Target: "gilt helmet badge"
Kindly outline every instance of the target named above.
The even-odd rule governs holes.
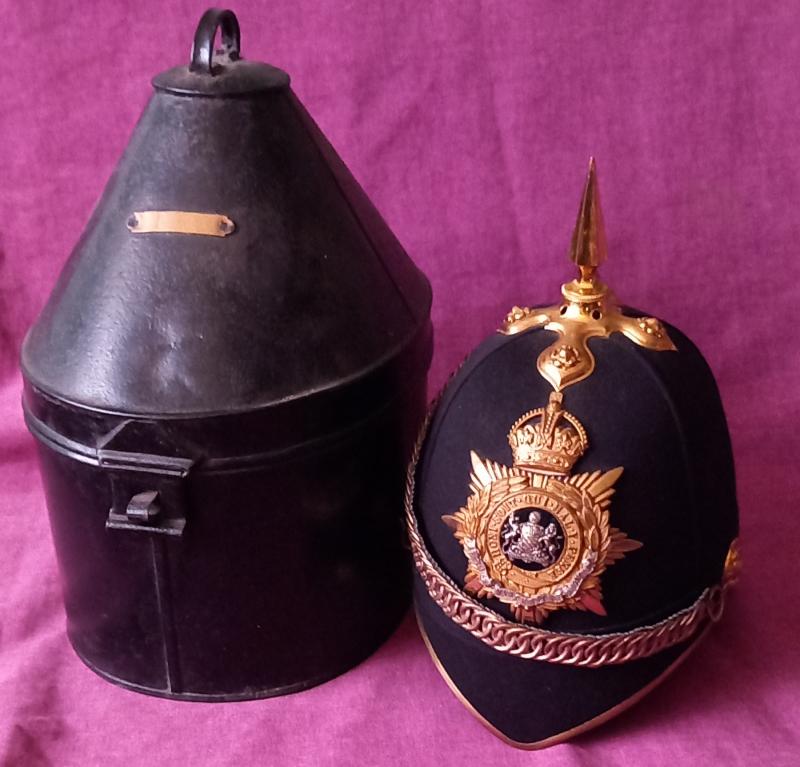
[[[492,596],[511,606],[517,620],[540,623],[550,611],[563,608],[586,609],[604,615],[600,577],[607,567],[641,545],[610,525],[609,509],[616,482],[623,468],[570,475],[572,467],[589,445],[587,435],[579,421],[562,407],[563,394],[553,392],[546,407],[524,414],[511,428],[508,437],[513,456],[513,466],[506,466],[483,458],[471,451],[470,495],[461,510],[444,518],[461,544],[468,563],[464,589],[479,597]]]

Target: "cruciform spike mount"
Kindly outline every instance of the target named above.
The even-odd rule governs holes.
[[[558,333],[558,339],[540,353],[537,362],[537,370],[558,391],[587,378],[595,369],[595,359],[587,344],[590,337],[607,337],[619,331],[636,344],[655,351],[667,351],[676,349],[661,321],[652,317],[631,317],[623,315],[615,298],[607,286],[600,281],[596,270],[607,258],[607,245],[600,201],[595,160],[591,157],[570,250],[570,259],[578,266],[579,276],[561,287],[563,303],[545,308],[513,307],[500,328],[501,333],[512,335],[536,328],[544,328]]]

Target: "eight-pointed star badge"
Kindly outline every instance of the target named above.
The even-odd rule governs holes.
[[[610,525],[610,502],[622,468],[570,475],[571,468],[589,446],[586,432],[577,418],[562,407],[563,393],[552,392],[547,406],[526,413],[512,425],[508,437],[513,455],[513,466],[509,467],[480,457],[472,450],[471,494],[460,511],[443,517],[462,546],[467,562],[465,589],[478,597],[493,597],[510,606],[517,620],[541,623],[551,610],[564,609],[587,609],[604,616],[600,577],[607,567],[642,545]]]

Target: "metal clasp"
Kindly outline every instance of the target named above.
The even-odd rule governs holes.
[[[100,466],[108,470],[112,493],[112,503],[106,523],[106,529],[146,532],[181,537],[186,524],[186,496],[185,480],[194,463],[191,459],[100,449],[98,455]]]

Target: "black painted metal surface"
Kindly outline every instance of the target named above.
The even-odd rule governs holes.
[[[225,700],[261,697],[302,689],[341,673],[368,655],[391,632],[406,608],[409,588],[401,520],[404,465],[424,408],[426,375],[431,356],[430,287],[289,88],[289,77],[280,69],[240,59],[238,23],[231,12],[209,11],[198,28],[191,63],[155,77],[155,93],[47,305],[25,341],[22,355],[25,419],[38,441],[43,479],[63,585],[70,640],[82,659],[105,678],[133,689],[176,698]],[[228,237],[128,230],[133,213],[151,210],[214,213],[230,217],[236,228]],[[222,28],[222,51],[210,56],[216,27]]]

